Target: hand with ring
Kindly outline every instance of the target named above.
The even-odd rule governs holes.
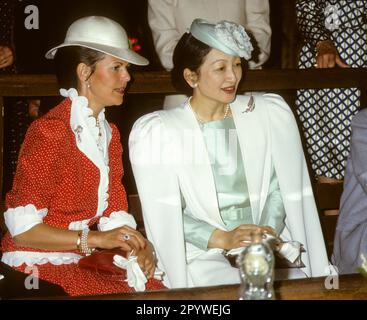
[[[130,236],[127,234],[123,234],[122,238],[125,242],[126,241],[130,240]]]
[[[146,244],[146,240],[140,232],[128,226],[121,227],[106,231],[91,231],[89,235],[88,242],[91,246],[103,249],[107,249],[120,248],[125,251],[131,252],[132,251],[138,251],[145,248]]]

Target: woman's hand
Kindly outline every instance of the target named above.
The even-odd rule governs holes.
[[[13,64],[14,60],[13,52],[12,51],[9,47],[5,46],[0,46],[0,69],[7,67]]]
[[[218,229],[214,231],[209,241],[208,247],[213,248],[221,248],[227,250],[235,249],[235,248],[248,246],[251,242],[251,234],[254,232],[259,232],[263,234],[268,234],[276,236],[275,230],[269,226],[260,226],[252,224],[243,224],[231,231],[225,231]]]
[[[111,249],[116,248],[120,248],[125,251],[133,251],[137,252],[145,248],[146,244],[146,240],[141,233],[136,230],[132,228],[127,226],[123,226],[118,228],[107,231],[90,231],[88,239],[88,246],[92,248]]]
[[[333,42],[329,40],[324,40],[326,41],[321,41],[317,43],[316,49],[317,53],[316,58],[316,68],[332,68],[336,66],[336,65],[342,68],[349,68],[349,66],[342,61],[335,46]]]
[[[156,260],[154,252],[154,249],[151,243],[147,240],[146,239],[146,244],[145,249],[142,249],[135,253],[138,259],[138,263],[141,269],[144,273],[147,279],[153,278],[155,270],[156,266]]]

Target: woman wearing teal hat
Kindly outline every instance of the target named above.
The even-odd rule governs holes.
[[[243,73],[243,59],[247,60],[251,57],[252,46],[243,26],[227,21],[212,24],[196,18],[192,24],[189,32],[183,35],[175,49],[173,60],[172,80],[179,90],[192,95],[186,103],[171,110],[155,112],[144,116],[135,123],[130,138],[130,157],[142,205],[147,234],[157,250],[158,266],[165,271],[164,284],[169,287],[185,287],[215,285],[241,282],[238,269],[231,266],[223,253],[229,251],[233,253],[249,244],[251,232],[259,229],[265,236],[272,235],[281,240],[277,247],[279,253],[292,262],[299,258],[302,245],[307,252],[302,256],[304,268],[286,270],[286,277],[302,277],[323,276],[328,270],[327,255],[297,126],[291,110],[281,97],[275,94],[235,95]]]

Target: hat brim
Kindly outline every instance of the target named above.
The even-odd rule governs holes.
[[[82,42],[75,41],[71,43],[64,43],[51,49],[46,53],[45,57],[48,59],[53,59],[58,49],[65,47],[74,46],[80,46],[99,51],[125,61],[129,63],[137,65],[144,66],[149,64],[148,60],[130,49],[124,49],[103,45],[94,43]]]

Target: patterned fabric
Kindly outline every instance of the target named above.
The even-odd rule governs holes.
[[[296,103],[297,112],[301,121],[312,168],[316,176],[325,176],[338,179],[343,179],[346,160],[349,153],[349,143],[351,131],[351,120],[358,110],[360,93],[356,88],[342,89],[298,90]],[[367,0],[358,1],[334,0],[326,1],[322,0],[310,1],[297,1],[296,9],[298,26],[304,38],[304,44],[301,50],[299,62],[299,68],[312,68],[316,62],[315,57],[315,46],[318,41],[329,39],[333,41],[342,59],[352,67],[367,67]],[[334,13],[336,19],[331,19]]]
[[[44,265],[37,265],[37,269],[39,278],[53,283],[62,286],[65,292],[71,296],[86,295],[93,295],[121,293],[135,293],[134,289],[128,286],[127,282],[119,276],[102,275],[94,272],[79,268],[77,264],[66,264],[57,266],[50,264],[46,264]],[[165,288],[161,282],[155,279],[150,279],[146,284],[146,290],[157,290]],[[26,266],[24,265],[14,268],[21,272],[26,272]],[[34,269],[28,269],[29,272]]]

